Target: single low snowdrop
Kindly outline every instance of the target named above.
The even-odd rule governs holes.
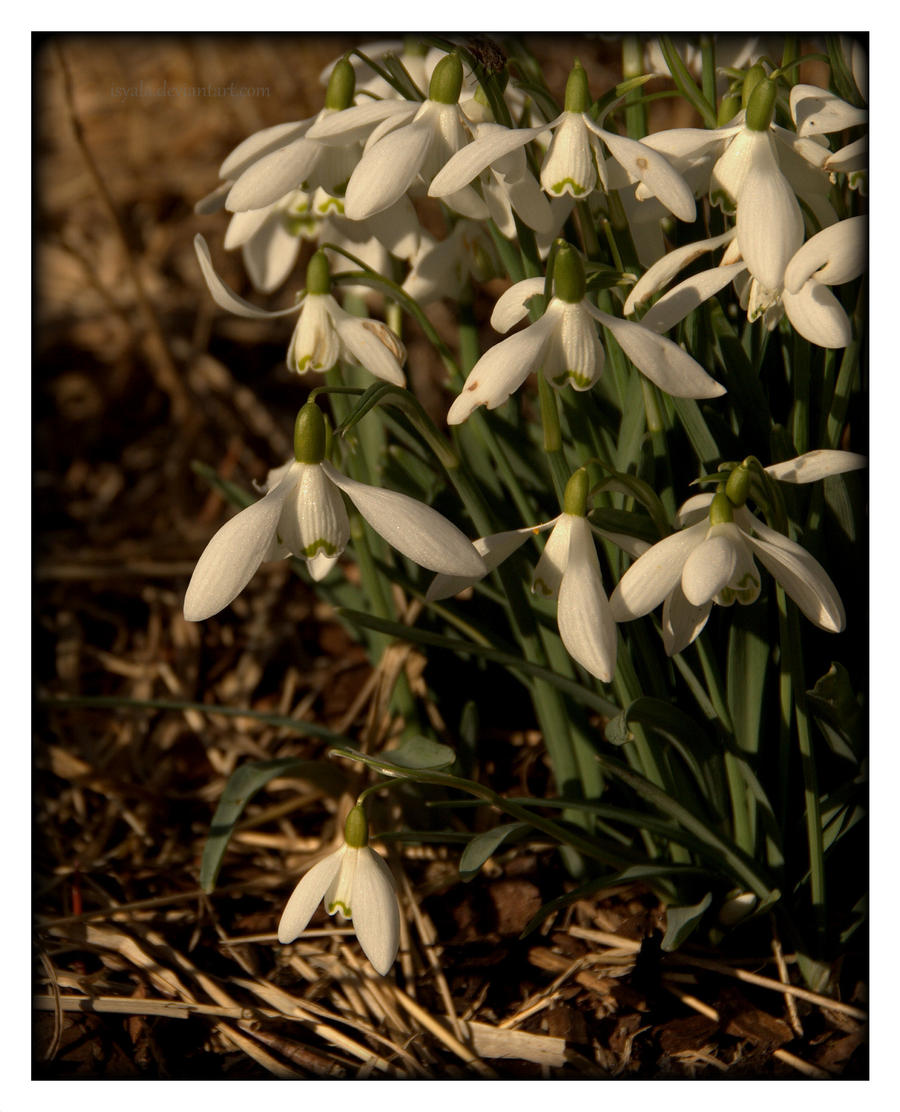
[[[662,628],[665,651],[670,655],[683,651],[703,630],[714,603],[722,606],[749,605],[758,598],[762,585],[755,559],[760,561],[808,619],[824,631],[840,632],[845,626],[845,610],[835,586],[821,565],[802,547],[756,518],[744,505],[749,484],[749,473],[745,463],[736,468],[724,489],[691,497],[680,509],[676,519],[681,529],[651,547],[626,571],[609,600],[616,622],[629,621],[645,615],[663,603]],[[772,478],[792,482],[807,482],[864,466],[865,459],[851,452],[811,453],[766,469]],[[728,497],[733,488],[744,493]]]
[[[362,807],[357,804],[350,812],[345,823],[344,842],[340,848],[317,863],[303,876],[290,897],[279,922],[278,939],[281,944],[289,944],[303,933],[321,901],[329,915],[338,914],[351,921],[361,947],[374,968],[382,976],[387,974],[396,957],[399,945],[400,917],[397,895],[390,869],[382,858],[368,844],[368,824]]]
[[[287,364],[290,370],[300,374],[310,371],[327,372],[343,359],[355,362],[377,377],[400,386],[406,384],[401,364],[405,361],[405,348],[397,336],[382,322],[357,317],[343,310],[331,294],[330,267],[323,251],[315,252],[307,266],[306,288],[296,305],[281,310],[269,311],[260,309],[234,293],[215,272],[206,241],[198,234],[194,241],[196,252],[207,287],[216,303],[222,308],[239,316],[251,319],[272,319],[294,313],[300,314],[288,348]]]
[[[470,141],[471,133],[468,122],[458,103],[463,77],[462,66],[457,54],[448,54],[437,64],[431,78],[428,97],[424,102],[396,101],[374,102],[392,108],[369,137],[366,147],[347,184],[344,213],[351,220],[363,220],[391,207],[410,190],[420,185],[426,187],[451,156]],[[310,129],[309,137],[323,143],[342,143],[372,111],[372,105],[363,105],[320,121]],[[447,199],[449,204],[464,215],[478,220],[487,216],[487,208],[474,190],[466,187]]]
[[[858,216],[830,225],[804,243],[788,261],[783,274],[774,287],[766,288],[748,271],[747,261],[741,258],[738,229],[673,250],[648,269],[630,292],[623,311],[628,315],[665,286],[685,267],[704,254],[724,245],[726,249],[719,266],[694,274],[669,290],[643,317],[640,323],[658,333],[667,331],[731,282],[735,283],[750,321],[761,318],[768,331],[773,329],[785,313],[796,330],[809,341],[824,348],[843,348],[851,341],[851,327],[846,311],[828,287],[850,281],[862,274],[866,264],[867,216]]]
[[[608,178],[603,151],[605,147],[631,180],[641,182],[648,194],[656,197],[679,219],[690,222],[697,216],[692,190],[665,157],[645,144],[604,130],[588,115],[591,103],[585,70],[576,62],[567,81],[564,112],[548,123],[531,128],[510,129],[495,125],[484,131],[450,160],[432,184],[431,195],[444,197],[453,208],[452,196],[490,167],[493,174],[510,182],[513,155],[528,143],[549,131],[552,137],[541,167],[540,181],[543,190],[554,198],[567,194],[577,198],[585,198],[598,189],[608,190]],[[525,221],[536,227],[522,212]]]
[[[481,557],[463,533],[435,510],[402,493],[384,490],[350,479],[325,459],[326,429],[324,418],[316,403],[307,403],[298,414],[295,430],[295,459],[268,474],[265,496],[230,519],[212,538],[195,567],[184,601],[184,615],[187,621],[201,621],[215,614],[234,601],[264,561],[280,559],[291,554],[306,561],[312,579],[321,580],[338,560],[350,537],[350,524],[341,494],[345,493],[368,524],[399,552],[429,570],[455,575],[480,577],[486,571]]]
[[[543,315],[525,329],[491,347],[472,368],[460,394],[449,409],[448,424],[461,424],[480,404],[492,409],[504,403],[532,371],[540,371],[557,389],[568,383],[576,390],[589,390],[601,373],[605,358],[595,321],[608,329],[631,361],[648,378],[672,396],[698,398],[717,397],[726,391],[682,348],[639,324],[624,321],[600,310],[587,298],[583,265],[576,250],[566,243],[559,247],[554,260],[552,296]],[[529,278],[513,285],[496,303],[490,322],[496,331],[505,332],[528,313],[528,301],[544,293],[545,278]]]

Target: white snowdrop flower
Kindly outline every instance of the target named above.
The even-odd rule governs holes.
[[[541,318],[488,350],[473,367],[447,418],[449,424],[460,424],[482,403],[492,410],[507,400],[532,371],[541,371],[557,389],[569,382],[576,390],[589,390],[601,372],[605,358],[595,321],[610,331],[637,369],[666,392],[679,397],[714,397],[726,392],[682,348],[640,325],[619,319],[598,309],[586,297],[583,267],[576,250],[566,243],[557,250],[554,266],[554,294]],[[544,293],[544,278],[531,278],[515,284],[497,301],[490,321],[495,330],[505,332],[527,314],[527,301]]]
[[[403,290],[421,306],[442,298],[458,299],[466,287],[470,277],[481,283],[501,272],[493,241],[482,223],[461,218],[454,225],[449,235],[443,240],[437,241],[423,233],[418,253],[411,261],[411,269],[402,285]]]
[[[707,621],[713,605],[750,604],[759,597],[761,582],[754,558],[758,558],[810,621],[826,631],[841,632],[845,623],[844,609],[834,584],[819,563],[800,546],[758,520],[743,506],[734,506],[724,492],[696,496],[683,505],[678,516],[687,526],[652,546],[625,573],[609,600],[616,621],[628,621],[645,615],[663,602],[662,622],[664,645],[669,656],[682,651],[698,636]]]
[[[427,187],[449,158],[470,140],[470,130],[458,102],[462,81],[462,65],[455,53],[445,56],[434,69],[429,88],[429,97],[423,103],[387,101],[374,103],[393,106],[391,113],[369,137],[365,150],[347,185],[345,200],[345,215],[351,220],[363,220],[391,207],[412,188],[421,185]],[[348,132],[371,106],[364,105],[323,120],[310,129],[310,136],[321,142],[334,143],[345,142]],[[471,218],[482,219],[488,214],[484,203],[472,189],[464,189],[447,200],[456,210]]]
[[[400,917],[397,895],[390,869],[384,861],[368,844],[368,825],[362,807],[358,805],[351,810],[345,823],[344,844],[336,851],[315,864],[299,881],[283,911],[278,928],[278,941],[283,944],[290,943],[303,933],[321,901],[329,915],[338,914],[352,923],[361,947],[374,968],[382,976],[387,974],[396,957],[399,945]]]
[[[341,358],[360,364],[372,374],[396,385],[405,385],[405,379],[401,367],[405,359],[405,349],[398,337],[383,322],[357,317],[344,311],[330,293],[330,272],[326,255],[320,251],[315,253],[308,264],[306,288],[297,304],[286,309],[273,311],[261,310],[234,293],[215,273],[205,240],[198,234],[194,240],[197,256],[210,293],[219,306],[239,316],[251,319],[271,319],[295,313],[300,314],[289,347],[287,361],[289,369],[297,373],[312,371],[324,372],[334,367]]]
[[[450,196],[491,167],[493,175],[508,176],[512,155],[530,141],[551,130],[552,138],[542,164],[540,179],[543,190],[554,198],[567,194],[584,199],[597,189],[608,190],[608,180],[603,151],[605,146],[615,162],[619,163],[630,181],[638,181],[670,211],[681,220],[694,221],[696,214],[693,192],[665,157],[645,144],[607,131],[594,122],[588,113],[591,103],[584,69],[576,62],[568,79],[564,112],[547,124],[531,128],[511,129],[495,126],[483,133],[450,160],[433,185],[432,194],[444,197],[453,206]]]
[[[851,340],[850,320],[839,301],[827,287],[853,280],[865,269],[867,218],[862,216],[841,221],[822,230],[801,246],[789,260],[780,279],[771,287],[766,287],[751,272],[742,256],[739,229],[668,252],[641,277],[629,294],[624,309],[626,316],[664,287],[684,268],[706,252],[727,244],[720,266],[693,275],[672,288],[647,311],[640,323],[658,333],[667,331],[732,281],[738,287],[742,305],[751,321],[761,318],[766,328],[772,330],[785,312],[795,329],[810,342],[825,348],[844,348]]]
[[[404,494],[380,489],[348,478],[324,458],[326,434],[324,419],[315,403],[308,403],[299,411],[295,432],[295,459],[269,473],[265,496],[230,519],[212,538],[195,567],[184,601],[184,615],[187,621],[201,621],[219,612],[239,595],[263,561],[282,558],[290,554],[305,560],[311,577],[321,580],[336,562],[350,538],[349,520],[340,492],[344,492],[370,526],[401,553],[427,569],[453,575],[481,576],[485,565],[470,541],[440,513]]]

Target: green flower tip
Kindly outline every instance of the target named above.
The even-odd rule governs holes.
[[[725,493],[728,499],[733,506],[739,507],[745,504],[750,493],[752,478],[750,471],[745,463],[741,463],[732,470],[725,487]]]
[[[324,252],[320,250],[315,252],[309,261],[306,274],[306,293],[316,295],[329,294],[331,289],[330,269],[328,261]]]
[[[447,55],[438,62],[433,72],[429,87],[429,99],[442,104],[457,104],[460,94],[463,76],[462,64],[456,52]]]
[[[355,92],[355,73],[351,64],[345,56],[335,64],[328,83],[325,100],[325,108],[337,110],[344,110],[352,105]]]
[[[733,522],[733,505],[724,490],[720,489],[715,495],[710,506],[709,519],[711,525],[724,524]]]
[[[563,512],[574,516],[585,517],[587,500],[590,484],[587,469],[583,467],[575,471],[567,482],[564,494]]]
[[[563,243],[558,249],[555,257],[553,274],[555,295],[562,300],[571,303],[579,303],[584,299],[586,287],[584,269],[579,252],[571,244]]]
[[[309,402],[300,409],[296,419],[294,433],[294,453],[296,461],[307,464],[320,464],[325,457],[327,444],[327,429],[324,416],[315,402]]]
[[[767,131],[771,125],[774,115],[777,87],[775,82],[767,78],[763,78],[757,83],[750,96],[746,106],[746,125],[748,129],[756,131]]]
[[[587,74],[580,62],[576,60],[568,78],[566,87],[564,107],[565,111],[570,112],[583,113],[587,112],[591,104]]]
[[[365,847],[368,842],[368,824],[363,807],[357,804],[349,813],[345,823],[344,838],[347,845],[352,848],[360,849]]]

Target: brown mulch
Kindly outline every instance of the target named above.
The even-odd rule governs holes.
[[[318,71],[349,43],[345,38],[114,36],[45,40],[35,54],[38,242],[35,413],[35,644],[34,1077],[39,1078],[634,1078],[863,1077],[867,1074],[863,989],[852,982],[842,1003],[804,992],[795,959],[762,930],[749,954],[686,947],[667,957],[658,949],[665,913],[648,888],[622,885],[573,904],[523,940],[524,924],[569,883],[554,851],[538,843],[499,854],[467,885],[459,881],[458,846],[391,845],[390,856],[403,896],[404,932],[398,964],[388,979],[374,976],[351,932],[319,913],[302,941],[281,948],[273,935],[283,903],[305,864],[328,847],[337,827],[337,806],[319,786],[299,780],[275,780],[249,805],[229,848],[215,894],[200,893],[197,867],[214,808],[229,775],[242,762],[286,756],[322,758],[323,741],[251,718],[156,706],[84,707],[72,700],[103,695],[127,703],[204,702],[294,717],[383,746],[402,725],[388,712],[386,682],[403,670],[415,696],[427,702],[427,661],[403,649],[374,669],[332,611],[287,565],[266,565],[229,610],[201,626],[184,622],[180,608],[192,565],[228,509],[190,469],[195,458],[245,486],[286,457],[297,392],[282,362],[289,328],[229,318],[211,303],[196,266],[191,237],[200,230],[214,241],[225,279],[247,294],[239,262],[220,251],[224,218],[195,216],[191,205],[214,186],[220,159],[246,134],[286,118],[305,119],[321,106]],[[510,791],[549,784],[540,737],[525,725],[494,738],[494,769],[506,771]],[[269,97],[115,96],[115,86],[227,86],[231,81],[270,88]],[[580,43],[580,61],[599,67],[609,47],[594,38]]]

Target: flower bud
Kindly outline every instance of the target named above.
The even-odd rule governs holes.
[[[348,59],[344,56],[335,65],[330,76],[326,92],[325,103],[326,108],[340,111],[352,106],[355,90],[355,73]]]
[[[733,506],[724,490],[719,490],[715,495],[710,506],[709,515],[710,525],[727,524],[733,522]]]
[[[321,411],[314,402],[309,402],[300,409],[295,422],[294,437],[294,453],[296,461],[307,464],[320,464],[325,457],[327,444],[327,431],[325,419]]]
[[[567,302],[576,304],[583,300],[585,293],[585,278],[583,265],[578,251],[568,243],[563,243],[559,248],[555,256],[553,276],[555,296]]]
[[[330,269],[328,261],[324,252],[320,250],[314,253],[307,266],[306,277],[306,293],[316,295],[329,294],[331,289]]]
[[[368,823],[362,806],[356,805],[349,813],[345,822],[344,837],[346,844],[352,848],[360,849],[365,847],[368,842]]]
[[[568,112],[585,113],[590,107],[591,103],[587,75],[580,62],[576,60],[568,78],[565,95],[564,110]]]
[[[429,87],[429,99],[442,104],[457,104],[460,94],[463,76],[462,64],[456,52],[447,55],[438,62],[433,72]]]
[[[767,131],[773,121],[777,89],[776,82],[764,77],[755,87],[747,103],[746,120],[746,128],[755,131]]]
[[[745,504],[750,493],[752,478],[750,470],[745,463],[740,463],[730,474],[725,487],[725,493],[732,506],[739,507]]]
[[[586,504],[589,491],[589,480],[587,469],[583,467],[575,471],[567,482],[564,494],[563,512],[575,516],[583,517],[586,512]]]

